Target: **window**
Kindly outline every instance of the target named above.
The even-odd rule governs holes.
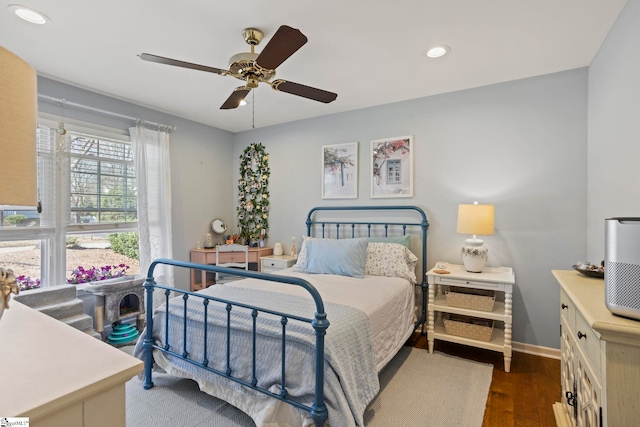
[[[66,283],[80,266],[86,269],[125,265],[127,274],[139,274],[137,247],[137,192],[132,147],[128,136],[86,126],[66,126],[66,135],[60,132],[56,123],[45,119],[40,119],[37,136],[38,156],[38,187],[42,208],[40,213],[35,207],[0,206],[0,265],[13,270],[23,290]]]
[[[387,159],[386,163],[387,177],[387,184],[400,184],[401,182],[402,171],[401,170],[401,159]]]
[[[116,223],[137,221],[137,208],[135,174],[131,144],[126,142],[70,133],[70,181],[71,215],[70,224]]]

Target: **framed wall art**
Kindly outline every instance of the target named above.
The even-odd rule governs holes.
[[[371,198],[388,198],[413,197],[413,135],[403,136],[372,140],[371,145],[370,157],[371,161]]]
[[[358,162],[358,142],[352,142],[346,143],[322,146],[322,199],[357,198]]]

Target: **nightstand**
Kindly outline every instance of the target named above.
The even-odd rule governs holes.
[[[261,272],[267,273],[271,273],[275,271],[282,270],[293,266],[296,262],[297,258],[289,255],[282,255],[278,256],[274,255],[264,256],[260,258],[261,264]]]
[[[427,274],[427,281],[429,285],[427,309],[428,313],[428,342],[429,352],[433,353],[434,343],[436,339],[502,352],[504,356],[505,371],[509,373],[512,355],[512,297],[515,280],[513,270],[508,267],[499,267],[495,268],[485,267],[481,273],[466,272],[464,266],[445,263],[448,274],[438,274],[432,269]],[[487,297],[482,295],[488,291],[494,295],[495,300],[489,311],[481,306]],[[486,339],[480,337],[488,326],[483,329],[484,322],[490,322],[492,329]],[[462,304],[449,304],[455,300],[445,294],[455,289],[457,301],[463,300]],[[449,332],[455,329],[456,333],[448,333],[444,323],[445,319],[458,329],[451,327]],[[461,319],[469,320],[469,324],[461,324]],[[464,299],[471,300],[470,304],[464,303]],[[477,338],[472,331],[479,331]],[[498,298],[502,293],[505,298]],[[503,323],[495,325],[495,321]]]

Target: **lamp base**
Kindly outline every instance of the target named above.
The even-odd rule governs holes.
[[[483,269],[488,257],[488,248],[484,246],[471,246],[465,245],[461,250],[461,257],[466,270],[469,272],[473,272],[480,273]]]

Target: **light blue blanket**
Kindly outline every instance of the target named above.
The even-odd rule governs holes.
[[[330,323],[325,339],[325,400],[329,413],[328,423],[333,427],[364,425],[363,416],[366,407],[380,390],[368,317],[364,312],[348,306],[334,303],[325,303],[325,310]],[[288,396],[310,407],[313,402],[315,383],[315,337],[313,329],[308,323],[292,320],[287,323],[286,373]],[[260,313],[256,319],[258,333],[257,342],[257,385],[276,393],[280,392],[281,358],[281,337],[282,325],[279,316]],[[312,299],[269,291],[231,286],[213,286],[202,292],[214,297],[269,309],[312,319],[315,309]],[[231,354],[230,366],[233,375],[247,381],[251,381],[252,323],[251,310],[234,306],[232,311]],[[226,332],[227,312],[224,304],[211,301],[208,308],[208,323],[207,358],[211,367],[222,371],[226,371]],[[204,346],[203,320],[204,310],[202,299],[190,296],[187,305],[187,351],[191,359],[202,363]],[[183,326],[184,302],[181,296],[170,300],[169,342],[173,352],[183,354]],[[164,360],[202,381],[228,381],[221,377],[178,359],[164,354]],[[163,342],[165,335],[165,306],[161,305],[154,317],[153,336],[157,342]],[[143,334],[137,345],[135,355],[142,358],[142,345]],[[232,382],[234,388],[246,388]]]

